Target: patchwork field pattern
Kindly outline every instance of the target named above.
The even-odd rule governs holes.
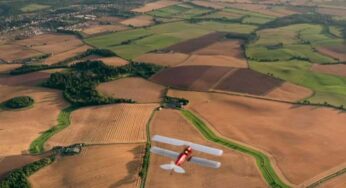
[[[198,92],[190,92],[170,90],[167,95],[177,97],[184,97],[191,101],[187,108],[193,111],[214,127],[217,132],[224,136],[250,145],[269,153],[273,158],[278,167],[289,181],[297,185],[345,162],[344,157],[346,150],[341,143],[346,143],[342,136],[346,130],[343,124],[346,117],[342,114],[335,110],[323,108],[317,108],[309,106],[302,106],[270,101],[220,94],[209,94]],[[332,153],[335,155],[328,155]]]

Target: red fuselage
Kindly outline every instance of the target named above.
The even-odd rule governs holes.
[[[175,163],[175,165],[180,166],[187,160],[190,160],[192,153],[192,148],[190,147],[186,147],[182,153],[180,153],[180,154],[176,160]]]

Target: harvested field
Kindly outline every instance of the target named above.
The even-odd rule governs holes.
[[[55,125],[57,117],[61,109],[67,106],[67,104],[64,100],[61,93],[57,90],[36,88],[32,87],[17,87],[0,85],[0,103],[16,96],[28,95],[36,101],[33,106],[29,108],[20,110],[0,110],[0,117],[1,121],[0,126],[0,156],[17,155],[27,151],[31,142],[38,137],[41,132],[50,128]]]
[[[46,59],[43,63],[46,64],[50,65],[61,62],[62,61],[75,56],[91,48],[91,47],[87,45],[83,45],[83,46],[75,48],[65,52],[57,54],[55,54]]]
[[[21,66],[21,64],[0,64],[0,75],[3,74],[7,74],[12,70]]]
[[[179,1],[171,0],[162,0],[158,1],[150,3],[145,4],[143,7],[138,8],[131,10],[134,12],[144,13],[149,12],[154,10],[159,9],[173,5],[179,3]]]
[[[265,95],[267,97],[280,100],[295,102],[302,99],[309,97],[313,95],[313,91],[307,88],[297,85],[288,82],[284,82],[283,84],[276,88],[271,91]]]
[[[215,42],[219,40],[223,39],[226,33],[220,32],[214,32],[200,37],[188,40],[185,41],[171,46],[164,50],[177,52],[184,53],[191,53],[202,48],[214,43]]]
[[[221,78],[228,73],[234,69],[226,67],[208,66],[179,66],[172,68],[166,69],[153,76],[151,80],[160,84],[174,88],[187,89],[201,91],[206,91],[214,87]]]
[[[73,112],[71,116],[71,125],[52,137],[46,144],[46,148],[49,149],[58,145],[70,145],[75,143],[98,144],[125,143],[131,143],[146,142],[146,125],[154,108],[158,106],[157,104],[116,104],[114,105],[109,105],[83,108]]]
[[[125,25],[137,27],[142,27],[151,25],[155,22],[153,22],[153,17],[145,15],[141,15],[143,16],[138,16],[124,20],[119,23],[121,23]]]
[[[344,64],[336,64],[328,65],[314,64],[311,69],[313,71],[323,73],[346,77],[346,65]]]
[[[265,95],[267,94],[284,83],[284,81],[259,73],[249,69],[238,69],[238,70],[228,76],[221,81],[215,88],[217,90],[230,91],[235,92],[252,94],[257,95]]]
[[[94,146],[90,146],[83,148],[81,154],[77,155],[59,158],[56,162],[42,169],[31,176],[30,176],[29,180],[33,187],[78,187],[82,188],[87,187],[117,187],[132,188],[139,187],[140,179],[138,175],[141,167],[141,163],[145,148],[144,144],[118,144],[116,145]]]
[[[121,58],[117,57],[109,57],[105,58],[97,58],[94,60],[102,61],[104,64],[112,66],[122,66],[128,64],[128,61],[125,60]]]
[[[241,46],[243,43],[242,41],[238,40],[224,40],[222,41],[218,41],[212,44],[193,52],[193,54],[204,55],[218,55],[229,56],[240,59],[245,60],[244,56],[244,52]]]
[[[220,161],[222,165],[220,169],[213,169],[199,166],[195,164],[185,163],[182,167],[188,172],[185,174],[176,174],[172,175],[167,171],[162,170],[158,165],[169,163],[171,159],[157,155],[152,154],[150,158],[149,172],[146,186],[155,188],[156,187],[179,188],[177,187],[224,187],[224,185],[231,185],[235,187],[265,187],[267,186],[261,176],[255,164],[255,161],[249,157],[239,153],[223,148],[217,144],[206,141],[194,127],[185,119],[181,116],[180,111],[165,109],[155,113],[151,127],[151,135],[159,134],[162,135],[190,141],[209,146],[224,149],[224,153],[221,157],[217,157],[199,152],[194,151],[194,155],[214,160]],[[180,152],[183,148],[156,143],[152,143],[158,146]],[[211,178],[214,181],[210,181]]]
[[[244,60],[236,58],[230,56],[218,55],[192,55],[183,63],[179,65],[184,66],[190,66],[194,65],[194,66],[198,65],[207,66],[219,66],[224,67],[243,68],[247,68],[247,62]]]
[[[3,158],[0,158],[0,181],[11,171],[15,169],[20,168],[35,161],[39,160],[44,156],[35,155],[37,156],[27,155],[16,155],[12,156],[8,156]]]
[[[103,83],[97,86],[97,90],[104,95],[115,98],[128,98],[140,103],[149,103],[160,102],[165,88],[162,86],[151,82],[142,78],[131,77],[129,78],[125,78],[116,80],[109,82]]]
[[[181,53],[147,53],[136,58],[135,61],[140,62],[156,64],[164,66],[174,66],[183,63],[189,56],[189,55]]]
[[[253,146],[269,153],[275,160],[275,162],[287,179],[294,184],[299,184],[317,175],[335,167],[345,162],[346,149],[344,146],[346,142],[344,138],[346,131],[344,124],[346,120],[346,115],[336,110],[311,106],[294,105],[290,104],[250,98],[220,94],[209,94],[197,92],[189,92],[170,90],[168,96],[183,97],[190,100],[188,108],[197,113],[220,133],[224,136]]]
[[[82,41],[76,37],[72,35],[56,34],[41,34],[43,35],[38,35],[27,39],[16,41],[15,44],[28,47],[29,48],[45,53],[49,54],[52,53],[53,55],[59,53],[65,52],[83,45]]]
[[[23,59],[40,55],[42,55],[42,53],[36,50],[35,50],[25,47],[19,45],[11,44],[0,45],[0,59],[10,63],[16,60]]]
[[[346,45],[342,45],[338,46],[322,47],[317,47],[316,50],[320,53],[327,56],[331,57],[340,61],[346,61]]]
[[[123,25],[96,25],[83,29],[83,31],[82,32],[88,35],[92,35],[96,34],[109,32],[122,31],[127,29],[129,28]]]

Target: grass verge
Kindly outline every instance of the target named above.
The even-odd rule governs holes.
[[[217,136],[212,130],[208,128],[206,124],[194,114],[188,110],[182,109],[181,111],[185,118],[187,118],[201,133],[205,138],[211,141],[227,147],[254,157],[256,160],[257,165],[266,181],[271,187],[276,188],[288,188],[289,186],[282,181],[278,176],[272,166],[268,157],[262,153],[251,148],[241,145],[230,140],[225,139]]]
[[[70,125],[70,116],[71,112],[77,109],[79,107],[72,106],[68,106],[70,107],[65,108],[59,113],[58,118],[58,124],[56,125],[44,132],[37,138],[31,143],[29,150],[31,154],[35,154],[42,153],[44,150],[44,146],[45,142],[55,134],[62,130]]]
[[[154,110],[151,115],[147,124],[146,129],[147,137],[147,141],[146,145],[145,154],[143,158],[143,162],[141,170],[139,174],[142,180],[141,181],[140,188],[144,188],[146,183],[147,176],[149,167],[150,157],[151,140],[150,139],[150,124],[154,115],[156,110]]]

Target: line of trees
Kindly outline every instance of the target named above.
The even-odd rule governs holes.
[[[0,183],[0,187],[3,188],[17,188],[15,187],[22,188],[29,188],[31,187],[30,183],[27,179],[27,177],[28,177],[40,169],[54,162],[55,160],[55,156],[49,156],[51,157],[44,158],[40,160],[34,162],[23,167],[22,168],[11,171]]]

